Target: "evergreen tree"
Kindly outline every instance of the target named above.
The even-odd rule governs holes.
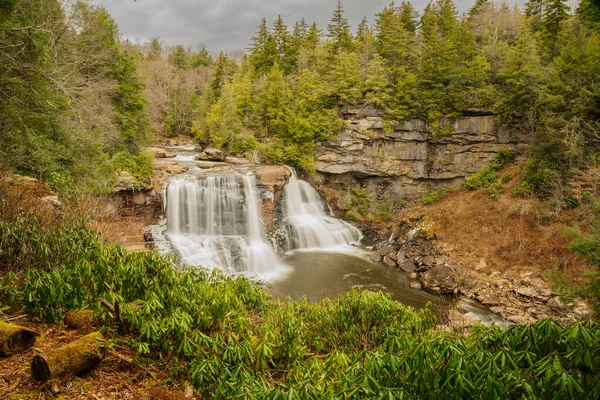
[[[393,2],[384,9],[381,13],[377,14],[376,22],[377,34],[377,42],[376,44],[378,52],[386,61],[389,68],[393,70],[401,67],[407,68],[414,63],[411,57],[415,50],[414,34],[406,29],[403,19],[403,15]]]
[[[269,72],[274,64],[279,61],[279,52],[277,42],[273,35],[269,31],[266,24],[266,18],[263,18],[261,24],[258,29],[256,36],[252,38],[251,53],[252,64],[256,75],[261,76]]]
[[[340,51],[348,51],[352,50],[353,40],[349,25],[347,20],[344,16],[344,10],[342,7],[342,1],[338,0],[336,9],[330,23],[328,26],[328,31],[327,36],[330,40],[330,52],[335,55]]]
[[[283,70],[285,74],[289,74],[295,70],[297,63],[297,59],[299,50],[295,38],[290,34],[287,26],[285,25],[281,16],[279,16],[273,27],[273,35],[277,48],[277,59],[279,60],[281,69]]]
[[[600,0],[581,0],[578,7],[576,11],[579,18],[582,21],[587,25],[599,31],[600,31]]]
[[[417,30],[418,24],[418,20],[419,16],[417,11],[414,8],[409,2],[403,1],[399,7],[400,18],[402,22],[403,26],[406,31],[414,34]]]
[[[198,52],[192,54],[189,61],[191,68],[196,68],[202,66],[208,67],[213,64],[213,60],[210,54],[207,49],[203,46]]]
[[[283,73],[279,66],[276,62],[260,84],[256,98],[256,104],[257,113],[268,137],[280,135],[284,134],[287,107],[286,90],[286,84]]]
[[[568,18],[568,13],[569,9],[564,0],[549,0],[547,5],[543,13],[543,17],[541,27],[542,36],[546,42],[548,46],[551,58],[554,58],[557,54],[558,49],[557,44],[558,36],[560,32],[562,22]]]
[[[316,23],[313,23],[310,27],[303,44],[304,45],[302,46],[311,51],[315,50],[319,42],[322,35],[322,31],[317,27]]]
[[[211,84],[211,88],[214,94],[215,98],[219,98],[227,77],[228,73],[228,67],[229,61],[227,56],[224,52],[220,52],[216,62],[214,75],[213,80]]]
[[[147,59],[151,61],[155,61],[160,59],[162,58],[163,50],[161,42],[160,44],[160,40],[158,37],[154,37],[151,41],[149,47],[148,53],[147,55]]]
[[[541,60],[538,47],[530,27],[524,25],[521,30],[515,46],[511,48],[505,66],[500,70],[498,79],[502,93],[497,109],[500,116],[506,121],[511,122],[518,118],[535,114],[543,88],[545,72]],[[535,126],[536,122],[534,121],[530,126]]]
[[[174,49],[169,56],[169,62],[174,66],[181,69],[188,69],[190,66],[190,62],[188,53],[183,46],[179,45]]]

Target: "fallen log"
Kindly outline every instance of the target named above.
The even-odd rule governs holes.
[[[31,364],[31,375],[33,379],[39,382],[45,382],[50,379],[67,377],[91,370],[97,366],[106,354],[106,347],[104,337],[100,332],[95,332],[78,339],[60,348],[46,354],[42,353],[35,355]]]
[[[0,356],[10,356],[25,351],[34,345],[39,333],[24,327],[0,321]]]
[[[89,310],[76,309],[67,312],[64,318],[65,324],[68,328],[73,329],[90,329],[92,326],[92,319],[93,311]]]

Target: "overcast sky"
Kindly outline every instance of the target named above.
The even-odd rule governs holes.
[[[304,17],[309,23],[316,22],[321,29],[325,29],[336,6],[336,0],[155,0],[92,0],[92,3],[101,5],[108,9],[119,26],[121,36],[134,42],[138,41],[145,42],[156,35],[166,44],[180,44],[194,48],[204,44],[211,52],[243,50],[248,47],[250,39],[256,31],[256,27],[264,16],[270,26],[280,14],[288,26]],[[392,0],[343,0],[346,16],[354,29],[365,15],[372,23],[375,14],[381,11]],[[459,10],[464,11],[471,7],[475,0],[454,0]],[[429,0],[411,0],[414,7],[421,11]],[[514,0],[507,0],[512,4]]]

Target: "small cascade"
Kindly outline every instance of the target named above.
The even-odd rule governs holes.
[[[285,218],[288,228],[290,245],[291,249],[321,249],[357,243],[363,238],[360,230],[350,224],[326,214],[326,205],[317,192],[308,182],[299,180],[294,172],[285,190],[286,202]]]
[[[244,273],[258,276],[264,279],[279,270],[281,266],[276,254],[265,239],[264,227],[260,219],[260,212],[254,175],[245,175],[232,171],[205,176],[189,175],[182,175],[172,178],[167,187],[167,237],[179,255],[183,264],[190,266],[201,266],[211,269],[217,268],[229,273]]]

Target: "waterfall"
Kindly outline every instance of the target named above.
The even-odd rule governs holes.
[[[271,246],[266,242],[264,228],[260,218],[260,210],[254,176],[230,172],[206,176],[182,175],[172,178],[167,187],[167,237],[179,254],[182,264],[190,266],[201,266],[211,269],[217,268],[229,273],[244,273],[258,276],[264,279],[280,270],[282,266]]]
[[[359,229],[345,222],[332,217],[325,212],[326,205],[314,188],[307,182],[298,179],[294,173],[285,189],[286,203],[286,221],[289,228],[290,242],[295,243],[291,246],[298,249],[332,248],[337,246],[358,243],[362,238],[362,234]]]

